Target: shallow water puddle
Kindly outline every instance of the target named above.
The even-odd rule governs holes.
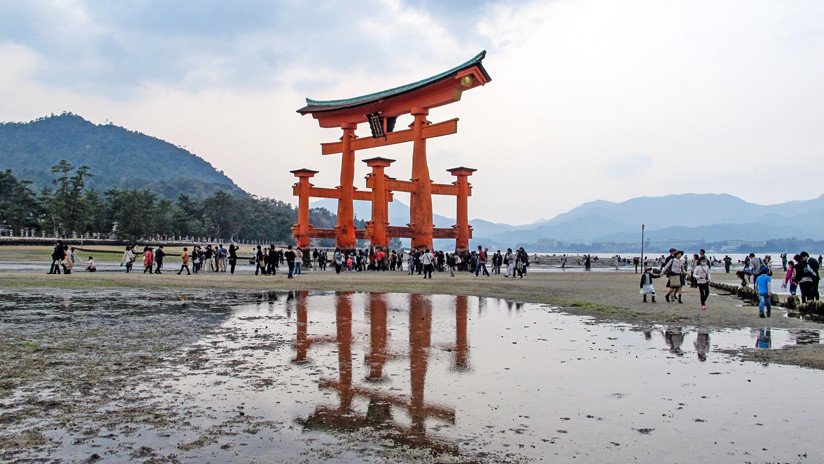
[[[192,443],[180,457],[204,458],[211,456],[245,460],[276,456],[282,459],[365,461],[432,459],[438,461],[512,461],[555,460],[668,462],[703,459],[713,462],[802,462],[822,454],[820,416],[816,405],[824,396],[815,386],[824,380],[822,371],[735,361],[717,350],[745,347],[777,348],[786,344],[819,342],[818,332],[758,329],[705,332],[675,327],[636,328],[626,325],[602,324],[540,306],[473,297],[296,292],[270,295],[269,301],[237,307],[221,332],[195,344],[207,361],[199,368],[172,372],[162,390],[171,399],[193,409],[190,419],[199,431],[177,434],[170,443]],[[253,418],[228,424],[234,416]]]

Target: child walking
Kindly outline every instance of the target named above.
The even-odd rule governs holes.
[[[647,295],[651,295],[651,302],[654,303],[656,302],[656,292],[653,283],[652,279],[657,278],[652,272],[652,267],[646,267],[641,277],[640,286],[641,290],[640,291],[643,297],[643,302],[647,303]]]
[[[190,269],[189,268],[189,264],[190,256],[188,252],[188,248],[184,246],[183,251],[183,252],[181,256],[182,263],[181,268],[178,273],[179,276],[185,268],[186,272],[187,270],[187,275],[191,275]]]
[[[770,286],[772,278],[770,274],[770,270],[766,265],[760,268],[760,273],[755,280],[755,288],[757,289],[759,301],[759,317],[764,318],[765,314],[764,310],[766,306],[766,317],[770,317],[771,313],[771,301]]]

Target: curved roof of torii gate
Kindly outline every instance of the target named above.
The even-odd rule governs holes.
[[[356,97],[336,100],[314,100],[306,97],[307,105],[296,111],[302,115],[309,114],[332,112],[350,109],[407,94],[423,89],[448,79],[454,79],[460,72],[476,67],[483,75],[483,83],[489,82],[491,78],[482,65],[482,61],[485,57],[487,51],[483,51],[471,59],[451,69],[425,79],[412,83],[386,90]]]

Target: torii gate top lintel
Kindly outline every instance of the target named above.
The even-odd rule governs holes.
[[[380,113],[382,117],[389,118],[411,113],[414,107],[427,109],[452,103],[460,100],[462,91],[490,83],[491,78],[483,66],[482,62],[487,52],[483,51],[471,59],[451,69],[425,79],[413,83],[374,93],[351,98],[336,100],[320,100],[306,99],[307,105],[296,111],[303,115],[310,114],[319,121],[319,125],[326,128],[341,127],[348,124],[356,124],[367,122],[367,114]]]

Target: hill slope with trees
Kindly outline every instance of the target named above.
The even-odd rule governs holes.
[[[18,179],[30,180],[35,189],[53,185],[51,168],[63,159],[73,166],[87,166],[94,175],[86,180],[86,187],[102,191],[110,189],[149,189],[164,198],[175,200],[181,192],[199,199],[221,190],[231,194],[243,192],[231,179],[198,156],[163,140],[110,124],[96,125],[75,114],[63,113],[24,123],[0,123],[0,170],[10,169]]]

